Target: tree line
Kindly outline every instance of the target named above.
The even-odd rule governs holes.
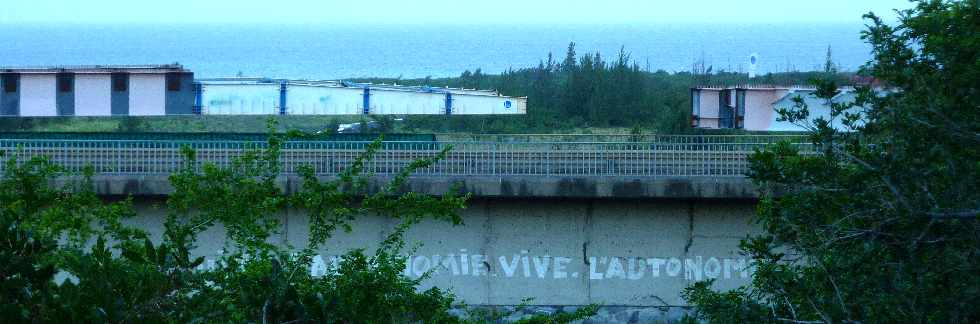
[[[845,84],[854,73],[833,71],[791,71],[765,74],[750,79],[747,74],[732,71],[716,70],[709,66],[692,67],[692,71],[670,73],[662,70],[652,71],[641,69],[625,47],[610,58],[598,52],[579,54],[575,42],[568,45],[564,58],[558,59],[551,52],[534,67],[511,69],[499,74],[487,74],[480,69],[464,71],[459,77],[410,79],[372,78],[354,80],[361,82],[394,83],[409,85],[427,85],[435,87],[458,87],[470,89],[494,89],[507,96],[528,97],[527,116],[410,116],[405,118],[405,129],[411,131],[498,133],[542,133],[565,132],[594,128],[634,128],[646,133],[677,134],[695,132],[690,128],[691,106],[690,87],[698,85],[737,85],[742,84],[787,85],[805,85],[811,79],[830,76]],[[828,63],[833,59],[828,55]]]

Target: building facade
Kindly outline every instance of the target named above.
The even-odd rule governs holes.
[[[291,115],[505,115],[522,115],[527,113],[527,98],[502,96],[496,91],[364,83],[356,83],[341,81],[326,81],[244,78],[225,78],[221,79],[202,79],[197,81],[200,103],[200,113],[207,115],[268,115],[272,114]]]
[[[46,117],[50,116],[152,116],[192,114],[195,98],[193,73],[178,65],[117,66],[42,67],[38,68],[1,68],[0,74],[0,116]]]
[[[66,116],[155,116],[178,115],[479,115],[526,114],[527,98],[502,96],[497,91],[362,83],[256,78],[195,79],[193,73],[176,64],[171,65],[46,67],[32,68],[0,68],[0,116],[31,117]]]
[[[742,129],[752,131],[806,131],[805,126],[779,120],[778,109],[793,109],[795,105],[794,98],[799,97],[807,104],[810,115],[810,120],[822,117],[827,120],[831,120],[831,111],[829,103],[816,97],[814,88],[798,87],[760,87],[743,86],[739,87],[697,87],[691,89],[692,107],[692,126],[696,128],[711,129]],[[853,88],[846,87],[840,89],[841,93],[832,99],[833,102],[853,102],[855,93]],[[832,121],[833,126],[838,127],[842,126],[838,121]]]

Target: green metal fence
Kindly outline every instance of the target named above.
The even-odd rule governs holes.
[[[100,140],[123,141],[149,141],[153,140],[168,141],[265,141],[269,135],[265,133],[195,133],[191,132],[177,133],[136,133],[114,132],[0,132],[0,139],[37,140]],[[378,138],[381,134],[305,134],[293,139],[297,141],[372,141]],[[394,141],[413,141],[422,142],[435,141],[435,134],[406,134],[397,133],[384,135],[385,140]]]
[[[433,166],[417,171],[418,176],[625,176],[652,177],[742,177],[747,170],[747,157],[755,150],[772,142],[731,137],[674,137],[651,141],[625,142],[517,142],[510,143],[471,141],[440,142],[422,141],[385,141],[375,156],[366,165],[366,171],[381,174],[394,174],[416,159],[434,156],[448,146],[452,148],[447,157]],[[166,174],[177,170],[182,163],[181,146],[194,148],[199,162],[226,166],[249,150],[259,149],[268,144],[261,141],[106,140],[40,139],[0,139],[0,150],[7,158],[14,157],[21,161],[38,156],[46,156],[70,171],[80,171],[88,164],[101,174]],[[350,166],[370,142],[366,141],[293,141],[285,144],[280,159],[284,173],[296,173],[301,165],[308,165],[321,175],[334,174]]]

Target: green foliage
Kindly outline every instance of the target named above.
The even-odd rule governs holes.
[[[516,322],[519,324],[561,324],[570,323],[574,321],[585,319],[594,315],[598,312],[599,305],[592,304],[578,309],[570,313],[559,313],[551,316],[545,315],[535,315],[531,317],[522,319]]]
[[[7,160],[0,186],[0,314],[5,322],[118,322],[187,323],[240,322],[397,323],[450,323],[462,321],[449,312],[458,305],[452,293],[436,288],[418,291],[423,278],[405,278],[404,233],[413,225],[427,218],[462,224],[458,212],[465,207],[470,195],[458,196],[451,190],[440,198],[401,190],[409,174],[443,159],[451,147],[433,157],[414,161],[375,193],[368,191],[364,164],[381,148],[381,138],[370,144],[349,168],[324,182],[307,167],[299,171],[304,184],[294,194],[286,196],[277,185],[281,148],[296,132],[277,135],[275,122],[269,121],[269,142],[249,149],[225,167],[196,161],[196,152],[186,147],[181,168],[169,177],[174,190],[168,201],[163,236],[153,241],[147,233],[124,225],[123,219],[135,215],[131,201],[105,202],[94,194],[90,170],[81,175],[68,175],[44,157],[27,161]],[[352,250],[343,255],[338,267],[319,277],[310,273],[312,261],[337,229],[349,230],[356,217],[373,214],[399,220],[376,251]],[[310,218],[310,238],[305,247],[278,246],[269,240],[280,230],[279,218],[286,209],[303,209]],[[193,253],[198,236],[218,225],[227,235],[224,252],[213,265]],[[534,319],[548,323],[595,314],[581,312]],[[54,179],[67,184],[54,187]]]
[[[980,93],[977,80],[980,75],[980,5],[975,1],[918,1],[915,8],[900,13],[899,25],[892,27],[870,13],[867,17],[871,22],[863,37],[871,44],[876,58],[864,70],[886,86],[882,89],[862,88],[854,105],[833,102],[838,90],[833,80],[815,80],[819,97],[832,103],[832,118],[841,120],[842,129],[835,129],[831,120],[809,119],[808,107],[800,100],[795,108],[780,112],[782,119],[810,127],[814,151],[804,150],[784,143],[753,155],[750,176],[763,190],[764,195],[756,215],[766,234],[744,240],[740,248],[754,260],[755,269],[752,286],[725,293],[713,292],[707,282],[687,288],[684,298],[697,306],[699,318],[721,322],[753,321],[810,322],[937,322],[970,323],[980,321],[977,305],[980,300],[980,224],[980,162]]]
[[[487,89],[493,89],[510,96],[528,97],[528,114],[523,116],[410,116],[405,118],[406,131],[492,133],[542,133],[571,132],[581,128],[628,128],[636,126],[658,133],[674,134],[692,132],[689,126],[691,110],[690,87],[702,83],[725,85],[753,83],[770,84],[801,84],[814,77],[821,76],[824,72],[790,72],[769,74],[750,80],[746,74],[722,71],[710,72],[710,82],[706,82],[703,77],[689,72],[669,73],[665,71],[643,71],[632,59],[624,47],[610,60],[597,52],[580,55],[576,52],[575,43],[571,43],[563,61],[557,62],[551,53],[535,67],[506,71],[499,75],[484,74],[479,69],[474,72],[467,71],[455,78],[402,80],[377,78],[360,79],[356,81],[456,87]],[[838,82],[846,82],[851,74],[839,73],[833,75]]]
[[[690,303],[702,309],[699,314],[704,319],[711,323],[751,323],[766,322],[768,310],[761,304],[750,298],[749,294],[744,288],[720,293],[713,293],[710,289],[715,279],[711,279],[704,281],[698,282],[682,291],[682,297]]]
[[[15,216],[4,211],[0,216],[0,277],[0,317],[10,321],[25,322],[35,317],[40,311],[39,306],[45,303],[45,297],[50,295],[55,285],[51,280],[55,273],[54,265],[43,262],[44,256],[54,251],[57,247],[55,241],[37,236],[32,232],[19,225]]]
[[[607,132],[621,129],[624,135],[637,124],[645,131],[663,134],[679,134],[699,131],[690,128],[691,106],[690,87],[697,85],[733,85],[738,84],[799,85],[812,78],[829,75],[840,84],[848,82],[853,73],[838,72],[832,61],[828,61],[830,70],[809,72],[787,71],[762,75],[751,79],[744,73],[702,67],[689,72],[654,71],[641,69],[624,47],[612,59],[597,52],[580,54],[575,47],[575,43],[570,43],[565,58],[558,62],[552,53],[535,67],[504,71],[499,74],[486,74],[481,69],[463,71],[458,77],[406,79],[396,78],[359,78],[351,81],[439,87],[459,87],[471,89],[494,89],[505,95],[528,98],[527,115],[476,115],[432,116],[412,115],[399,122],[391,116],[369,116],[379,128],[361,132],[484,133],[573,133],[603,129]],[[113,117],[0,118],[0,129],[30,131],[164,132],[262,132],[265,116],[211,116]],[[298,129],[310,132],[322,131],[333,132],[340,123],[364,123],[370,119],[363,116],[309,116],[287,115],[274,117],[283,129]]]

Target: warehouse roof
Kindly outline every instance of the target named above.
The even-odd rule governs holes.
[[[39,66],[17,67],[0,67],[0,73],[20,73],[24,74],[37,73],[134,73],[144,74],[165,73],[172,73],[176,72],[183,73],[191,72],[179,64],[175,63],[174,64],[152,65],[79,65],[73,66],[69,65],[59,66]]]
[[[495,90],[484,90],[444,87],[414,86],[393,84],[363,83],[352,82],[341,80],[297,80],[262,78],[234,77],[236,78],[214,78],[196,79],[195,81],[205,85],[249,85],[254,84],[263,85],[285,83],[291,85],[317,87],[352,88],[360,89],[367,88],[374,90],[439,93],[450,93],[454,95],[488,96],[495,97],[505,97]]]

